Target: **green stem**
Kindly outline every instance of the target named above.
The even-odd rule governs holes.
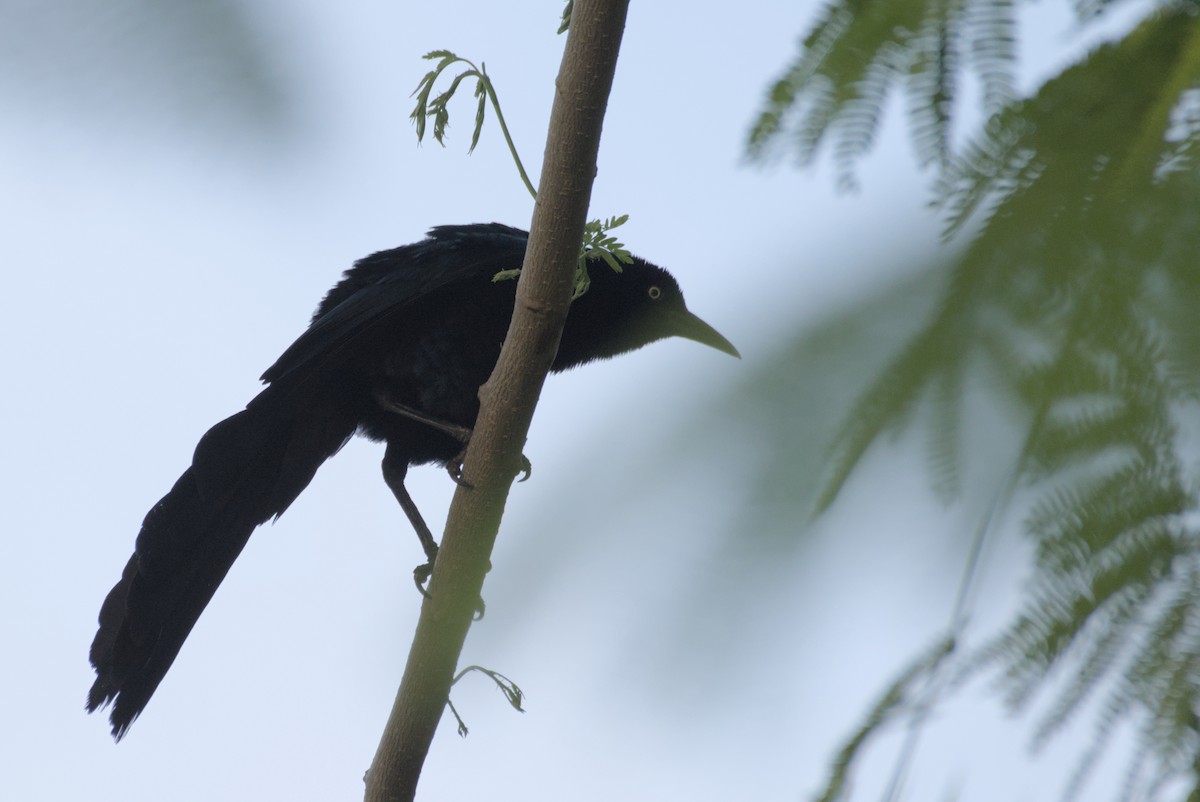
[[[485,88],[496,114],[497,120],[521,178],[532,198],[536,200],[537,192],[527,174],[513,141],[506,123],[495,91],[491,82],[486,73],[485,64],[480,71]]]

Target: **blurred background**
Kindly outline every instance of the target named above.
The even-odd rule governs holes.
[[[1200,282],[1194,268],[1200,30],[1192,3],[772,2],[737,7],[633,3],[606,118],[592,216],[631,215],[619,234],[630,250],[673,271],[694,310],[740,347],[742,362],[678,339],[548,381],[527,446],[534,477],[513,489],[485,592],[489,614],[472,629],[463,659],[507,674],[529,695],[521,716],[478,674],[453,690],[469,738],[445,717],[422,776],[422,799],[1185,799],[1196,783],[1200,654],[1194,487]],[[432,225],[492,221],[527,227],[532,208],[492,119],[468,157],[473,101],[454,103],[446,147],[417,143],[408,117],[426,52],[442,48],[487,65],[519,149],[536,181],[561,47],[558,4],[184,3],[0,0],[0,251],[8,293],[1,321],[4,527],[0,565],[0,682],[8,688],[2,800],[357,799],[399,681],[420,603],[410,579],[421,550],[380,476],[381,446],[354,439],[278,522],[256,532],[129,737],[114,747],[104,718],[83,713],[97,609],[126,562],[143,515],[187,466],[198,437],[257,393],[257,377],[302,330],[322,295],[359,256],[420,239]],[[453,489],[442,470],[420,469],[408,487],[437,532]]]

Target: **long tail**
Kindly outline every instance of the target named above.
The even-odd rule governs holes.
[[[272,387],[265,390],[244,410],[212,427],[197,444],[192,463],[167,494],[148,512],[123,575],[104,601],[89,658],[98,676],[88,695],[88,712],[112,702],[110,719],[114,737],[119,740],[146,705],[172,663],[194,625],[257,525],[282,514],[312,479],[320,465],[339,450],[355,431],[356,420],[337,404],[292,404]]]

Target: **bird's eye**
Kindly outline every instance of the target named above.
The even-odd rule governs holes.
[[[651,300],[658,300],[662,295],[662,291],[659,287],[655,285],[648,288],[648,295]]]

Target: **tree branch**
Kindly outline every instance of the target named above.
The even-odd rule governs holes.
[[[512,322],[494,372],[480,390],[481,410],[465,456],[463,474],[471,489],[458,487],[450,510],[447,525],[398,694],[366,781],[366,802],[412,801],[422,766],[448,698],[450,683],[480,594],[509,489],[521,466],[521,453],[540,391],[556,352],[572,294],[575,268],[594,178],[602,124],[626,17],[628,0],[577,0],[557,82],[541,177]]]

